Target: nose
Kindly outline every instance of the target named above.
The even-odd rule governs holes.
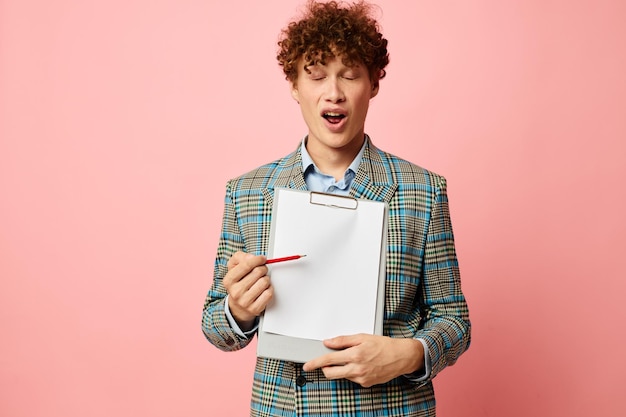
[[[345,100],[345,96],[338,79],[335,77],[329,77],[327,80],[327,86],[325,94],[325,99],[330,102],[335,103],[341,102]]]

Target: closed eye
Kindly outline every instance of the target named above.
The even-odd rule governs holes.
[[[347,80],[354,80],[358,79],[360,75],[358,72],[350,71],[343,74],[342,77]]]
[[[312,80],[323,80],[326,76],[327,75],[320,71],[315,71],[315,70],[310,72],[309,77]]]

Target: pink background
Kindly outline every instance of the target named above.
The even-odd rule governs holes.
[[[0,0],[0,416],[247,416],[255,348],[224,354],[205,341],[200,329],[201,308],[211,282],[225,183],[229,178],[294,150],[306,129],[274,58],[278,32],[296,12],[299,2],[285,0],[257,1],[132,0],[116,1],[55,0]],[[463,282],[474,326],[471,350],[435,380],[440,416],[626,416],[624,390],[626,329],[624,265],[626,194],[626,2],[616,0],[576,1],[557,0],[405,1],[380,0],[381,22],[390,43],[391,62],[366,126],[376,145],[447,176]]]

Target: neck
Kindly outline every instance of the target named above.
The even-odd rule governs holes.
[[[344,177],[346,171],[359,152],[365,139],[364,135],[362,141],[353,141],[344,147],[340,148],[317,147],[314,142],[306,140],[306,148],[313,161],[319,170],[325,174],[333,176],[338,181]]]

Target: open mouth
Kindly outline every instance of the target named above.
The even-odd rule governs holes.
[[[329,123],[333,124],[337,124],[341,122],[346,116],[343,114],[331,112],[327,112],[322,115],[323,119],[324,117]]]

